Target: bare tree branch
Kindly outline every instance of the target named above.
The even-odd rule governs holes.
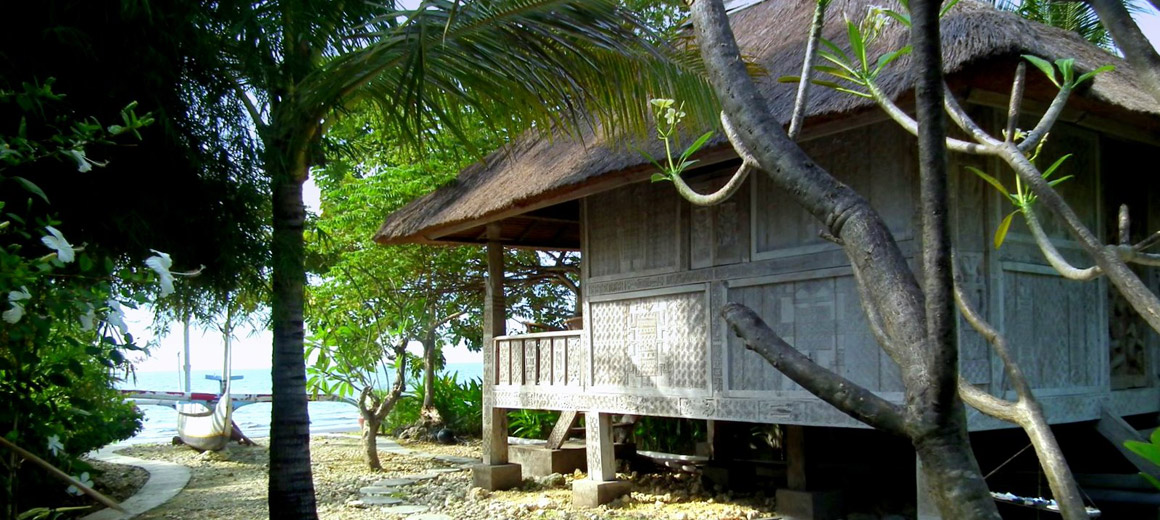
[[[815,0],[816,4],[814,16],[811,24],[796,97],[787,137],[795,141],[800,133],[808,103],[809,93],[814,64],[816,60],[816,51],[824,25],[825,9],[830,0]]]
[[[1094,9],[1112,36],[1117,46],[1134,70],[1144,81],[1146,89],[1156,100],[1160,102],[1160,56],[1133,20],[1121,0],[1086,0]],[[1150,0],[1155,5],[1159,2]]]
[[[1009,102],[1007,127],[1004,138],[1005,142],[1013,143],[1017,129],[1021,105],[1025,87],[1026,75],[1026,62],[1020,61],[1016,69]]]
[[[723,308],[721,314],[737,336],[745,342],[747,348],[759,354],[775,368],[802,387],[854,418],[877,429],[900,436],[906,436],[906,428],[902,408],[849,381],[835,373],[818,365],[788,344],[762,321],[753,311],[739,304],[730,303]]]
[[[736,132],[724,112],[719,116],[727,137],[733,145],[742,160],[742,164],[724,186],[714,193],[702,196],[686,184],[680,176],[674,176],[672,180],[679,194],[688,201],[693,204],[701,206],[709,206],[718,204],[731,197],[743,184],[750,172],[757,169],[756,163],[751,154],[743,148],[737,146]]]
[[[1054,125],[1065,107],[1071,92],[1071,86],[1064,83],[1044,114],[1036,125],[1017,146],[1019,151],[1025,153],[1031,152],[1047,134]]]
[[[918,136],[918,123],[900,108],[871,81],[867,81],[868,90],[878,104],[887,114],[891,118],[905,130],[913,135]],[[946,141],[947,147],[952,151],[969,154],[982,155],[993,154],[994,150],[986,145],[964,141],[948,137]]]
[[[1071,265],[1060,253],[1043,230],[1033,209],[1029,207],[1021,212],[1038,246],[1051,266],[1062,276],[1070,280],[1083,281],[1092,280],[1101,276],[1102,272],[1098,266],[1092,266],[1085,268],[1077,268]]]

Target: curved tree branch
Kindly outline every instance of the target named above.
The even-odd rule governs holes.
[[[754,157],[742,146],[738,146],[739,140],[732,125],[724,112],[719,116],[727,137],[742,160],[742,164],[724,186],[712,194],[703,195],[698,193],[686,184],[679,175],[673,177],[672,181],[676,187],[679,194],[692,204],[702,206],[710,206],[718,204],[731,197],[743,184],[749,174],[754,170],[758,169]]]
[[[902,408],[884,399],[817,364],[788,344],[771,329],[751,310],[737,303],[729,303],[722,309],[721,314],[737,336],[745,342],[747,348],[762,356],[775,368],[802,387],[854,418],[873,427],[892,434],[903,436],[907,433]]]
[[[1077,268],[1071,265],[1060,253],[1043,230],[1032,207],[1021,211],[1024,217],[1029,229],[1041,251],[1051,266],[1062,276],[1070,280],[1083,281],[1092,280],[1101,276],[1102,272],[1098,266],[1092,266],[1085,268]]]
[[[809,33],[796,98],[788,132],[788,137],[792,140],[796,140],[801,130],[807,106],[814,64],[816,60],[816,49],[824,26],[825,10],[830,0],[816,0],[816,6]]]
[[[1144,80],[1145,88],[1160,103],[1160,56],[1133,20],[1121,0],[1085,0],[1096,12],[1104,25],[1111,34],[1117,46],[1134,70]],[[1150,0],[1155,5],[1157,0]]]
[[[905,130],[913,135],[918,136],[918,123],[901,109],[872,82],[867,81],[868,92],[873,96],[876,102],[887,114],[891,118]],[[994,154],[994,149],[986,145],[964,141],[948,137],[946,141],[948,149],[956,152],[979,155]]]

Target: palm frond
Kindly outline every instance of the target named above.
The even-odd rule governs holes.
[[[557,128],[577,135],[586,124],[612,135],[633,132],[644,134],[652,123],[646,100],[657,97],[678,97],[685,101],[695,125],[713,126],[717,104],[699,70],[691,49],[649,44],[651,32],[613,0],[498,0],[467,2],[427,0],[414,12],[386,14],[371,25],[378,28],[367,48],[339,57],[301,84],[308,105],[322,108],[341,101],[369,100],[379,105],[385,123],[414,146],[428,139],[454,138],[464,124],[477,124],[482,113],[495,128],[534,128],[546,132]],[[389,27],[388,20],[403,20]]]

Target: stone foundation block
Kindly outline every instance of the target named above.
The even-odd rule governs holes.
[[[580,507],[596,507],[606,504],[630,491],[632,483],[625,481],[594,481],[587,479],[573,481],[573,505]]]
[[[522,482],[521,470],[520,465],[511,463],[497,465],[479,464],[471,466],[473,486],[491,491],[511,489],[519,486]]]
[[[509,461],[520,465],[522,469],[522,477],[545,476],[555,473],[564,474],[572,473],[576,469],[585,469],[587,464],[586,449],[582,447],[568,447],[552,450],[543,446],[533,445],[510,445],[508,453]]]
[[[802,491],[786,489],[777,489],[776,494],[776,510],[788,520],[836,520],[843,517],[844,509],[841,491]]]

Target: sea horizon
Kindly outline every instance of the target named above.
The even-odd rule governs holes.
[[[343,402],[311,402],[308,409],[312,434],[357,431],[359,414],[355,406]],[[172,408],[155,405],[143,405],[139,407],[144,413],[142,432],[123,442],[128,444],[169,442],[176,434],[176,413]],[[183,387],[177,370],[135,371],[135,377],[117,384],[117,388],[125,390],[182,391]],[[246,435],[252,438],[264,438],[269,436],[269,428],[271,407],[270,403],[253,403],[236,408],[233,415],[234,420]],[[231,383],[231,394],[267,394],[271,392],[271,370],[267,368],[234,370],[232,374],[244,377]],[[205,379],[206,375],[221,375],[221,370],[191,370],[191,392],[219,393],[219,384],[216,380]],[[447,363],[440,374],[455,373],[459,382],[482,377],[482,363]],[[390,384],[392,374],[386,374],[382,383],[383,388]]]

